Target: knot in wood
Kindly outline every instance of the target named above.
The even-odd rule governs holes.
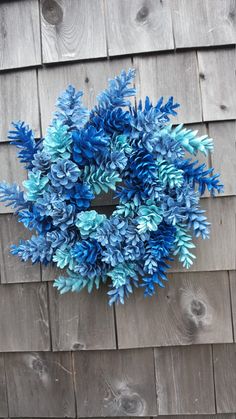
[[[122,393],[118,399],[117,402],[119,410],[120,413],[124,413],[124,415],[132,415],[139,416],[143,414],[145,410],[145,404],[143,400],[140,396],[139,394],[135,393],[127,392],[126,395],[123,391]]]
[[[149,14],[149,10],[147,6],[144,6],[137,12],[136,19],[138,22],[142,22],[146,20],[146,19]]]
[[[42,14],[44,18],[49,24],[53,25],[57,25],[62,22],[63,18],[63,11],[60,5],[54,0],[46,0],[43,2],[42,9]]]
[[[193,299],[191,303],[191,311],[193,315],[200,318],[204,317],[206,313],[206,309],[205,305],[201,300]]]
[[[42,376],[43,375],[46,373],[47,373],[47,368],[43,361],[39,358],[37,357],[32,360],[32,367],[38,374]]]
[[[220,107],[220,109],[225,110],[227,109],[227,106],[223,104],[221,104]]]
[[[232,9],[229,13],[229,15],[228,15],[230,20],[234,20],[234,19],[236,15],[235,11],[233,10]]]
[[[4,20],[3,19],[0,23],[0,33],[2,38],[5,39],[7,38],[7,32]]]
[[[85,344],[80,342],[77,342],[73,344],[73,350],[82,350],[86,349],[86,345]]]

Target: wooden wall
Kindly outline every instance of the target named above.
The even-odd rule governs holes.
[[[236,157],[235,153],[236,133],[235,45],[236,35],[236,0],[5,0],[0,2],[0,179],[19,182],[26,176],[16,159],[16,152],[7,141],[7,131],[12,120],[22,119],[31,125],[38,137],[44,135],[52,114],[56,97],[70,83],[85,91],[85,102],[89,107],[95,103],[97,93],[105,87],[108,78],[131,66],[137,69],[136,87],[141,98],[148,94],[154,101],[160,96],[173,95],[181,105],[179,115],[172,123],[182,122],[202,133],[207,133],[215,139],[215,151],[207,163],[215,166],[222,174],[224,193],[214,199],[207,196],[201,201],[212,223],[211,240],[198,243],[196,262],[190,271],[183,270],[177,263],[173,266],[169,284],[153,299],[143,299],[142,293],[136,292],[124,306],[109,308],[104,290],[94,293],[92,298],[85,293],[59,296],[52,285],[56,270],[22,263],[9,254],[9,245],[28,235],[6,207],[0,208],[0,418],[35,418],[139,416],[151,417],[159,415],[182,418],[211,419],[216,416],[220,419],[236,419],[236,268],[235,264],[236,244]],[[93,203],[101,210],[112,211],[110,194]]]

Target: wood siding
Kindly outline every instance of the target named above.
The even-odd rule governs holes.
[[[2,0],[0,4],[0,179],[9,182],[22,182],[27,176],[16,157],[17,150],[11,146],[7,134],[11,121],[24,120],[34,129],[36,139],[44,136],[53,114],[56,98],[70,83],[84,92],[84,104],[89,107],[95,104],[97,94],[106,86],[107,80],[124,69],[135,67],[137,71],[135,85],[142,100],[148,94],[154,102],[163,95],[165,99],[171,94],[181,105],[178,116],[172,120],[174,125],[183,122],[188,127],[214,138],[215,150],[209,157],[198,156],[200,162],[215,166],[216,172],[221,172],[225,192],[213,199],[207,192],[201,202],[212,224],[210,240],[198,241],[195,251],[197,260],[188,272],[177,261],[173,264],[166,288],[151,299],[144,299],[140,289],[122,306],[108,307],[105,289],[90,294],[84,293],[59,296],[51,282],[62,272],[55,268],[21,263],[9,253],[9,246],[30,235],[14,218],[11,208],[0,205],[0,418],[60,418],[135,417],[181,419],[236,419],[236,152],[236,97],[235,82],[236,0]],[[111,214],[116,204],[111,193],[98,197],[92,204],[100,212]]]

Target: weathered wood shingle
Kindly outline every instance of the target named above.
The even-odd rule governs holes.
[[[220,173],[222,182],[224,186],[224,191],[219,195],[236,195],[236,182],[234,181],[236,176],[236,125],[235,121],[224,121],[222,122],[217,122],[209,123],[209,136],[214,139],[214,152],[210,156],[212,165],[215,169],[215,172]]]
[[[61,296],[55,288],[50,283],[49,290],[49,298],[51,322],[52,345],[54,351],[73,350],[104,349],[116,349],[114,316],[113,308],[108,305],[108,300],[105,287],[98,291],[96,289],[90,296],[86,290],[79,295],[76,293],[71,293]]]
[[[203,272],[199,273],[186,273],[169,275],[169,283],[167,283],[165,289],[160,289],[154,297],[143,299],[143,289],[137,290],[129,299],[128,304],[116,306],[116,314],[118,341],[119,348],[132,348],[136,347],[188,345],[201,343],[226,342],[233,342],[232,330],[231,313],[228,276],[227,272]]]
[[[185,414],[206,414],[215,413],[214,387],[213,380],[212,354],[210,345],[203,345],[201,346],[163,348],[155,349],[155,359],[157,387],[158,409],[159,414],[167,415],[172,414],[178,415]]]
[[[37,282],[41,280],[40,265],[32,265],[32,262],[23,263],[18,257],[12,255],[10,251],[10,246],[14,244],[17,245],[20,239],[27,239],[31,237],[32,233],[24,228],[22,224],[18,222],[15,216],[10,214],[6,215],[0,215],[0,275],[1,273],[0,282],[3,284],[10,283],[33,282]]]
[[[151,299],[143,299],[142,290],[136,290],[124,306],[111,308],[107,305],[106,286],[100,292],[59,295],[50,282],[64,272],[54,267],[25,264],[9,254],[9,246],[31,235],[9,213],[11,209],[0,206],[0,417],[29,417],[34,418],[139,416],[150,417],[161,415],[159,419],[236,419],[235,368],[236,300],[235,262],[236,248],[235,212],[236,208],[235,167],[235,137],[236,99],[233,87],[235,83],[235,0],[13,0],[0,2],[0,71],[0,108],[0,141],[5,143],[0,145],[0,180],[21,183],[27,175],[16,158],[17,150],[7,143],[7,131],[12,120],[24,119],[39,136],[46,133],[58,95],[72,82],[78,90],[84,90],[84,104],[89,107],[95,104],[97,94],[107,86],[107,79],[131,67],[138,68],[135,84],[142,99],[149,94],[154,103],[162,94],[166,100],[171,94],[181,105],[179,116],[171,121],[175,124],[182,122],[215,138],[215,153],[207,157],[197,156],[200,163],[213,164],[222,177],[225,188],[224,195],[211,200],[208,193],[202,203],[212,224],[210,241],[197,241],[197,258],[190,272],[186,272],[178,262],[173,265],[169,283]],[[117,204],[110,193],[101,195],[92,203],[99,213],[110,215]],[[41,42],[45,66],[41,64]]]
[[[11,122],[14,121],[22,120],[29,124],[35,133],[36,137],[40,136],[39,114],[38,101],[38,94],[36,73],[36,69],[25,70],[21,70],[4,73],[0,73],[0,141],[8,141],[7,136],[8,130],[11,129]]]
[[[236,24],[235,15],[236,5],[235,0],[171,0],[171,4],[173,20],[175,42],[176,48],[187,48],[200,47],[235,44],[236,32]]]
[[[27,178],[27,174],[22,165],[17,157],[17,153],[18,151],[16,147],[5,143],[3,144],[0,143],[0,179],[11,184],[14,183],[18,183],[21,187],[22,191],[22,182]],[[3,214],[13,212],[13,209],[10,207],[5,207],[4,203],[0,203],[0,214]]]
[[[106,0],[106,20],[108,35],[108,52],[110,56],[117,55],[130,54],[153,51],[169,50],[174,48],[170,2],[167,0],[160,1],[152,0],[146,0],[144,3],[143,0]]]
[[[156,416],[157,412],[155,382],[153,349],[138,350],[134,350],[116,351],[77,352],[73,354],[74,358],[77,406],[77,413],[79,417],[108,416]]]
[[[8,1],[5,0],[0,2],[0,14],[1,18],[0,35],[0,70],[21,67],[33,66],[41,63],[40,31],[39,20],[39,8],[37,0],[32,0],[16,1],[18,0]]]
[[[236,93],[234,88],[235,84],[235,75],[236,51],[234,47],[229,49],[202,50],[197,52],[198,57],[200,81],[202,97],[203,117],[204,121],[209,121],[231,119],[236,119]]]
[[[73,374],[71,357],[71,353],[30,352],[32,353],[24,353],[6,354],[5,359],[7,388],[8,392],[9,412],[10,417],[45,417],[50,418],[75,417],[75,403],[73,385]]]
[[[137,70],[136,84],[138,91],[137,97],[144,99],[148,95],[155,104],[161,95],[167,100],[170,96],[174,96],[175,101],[180,103],[181,107],[177,110],[179,115],[173,119],[173,123],[190,123],[202,121],[201,99],[198,78],[198,73],[196,51],[187,52],[169,53],[147,56],[134,57],[134,66]]]
[[[231,296],[232,304],[232,316],[234,335],[234,340],[236,343],[236,271],[231,271],[230,273],[229,271],[230,283]]]
[[[74,85],[78,90],[82,90],[84,93],[84,104],[90,108],[95,104],[97,95],[107,86],[108,79],[120,73],[122,69],[128,70],[132,65],[130,58],[123,58],[125,59],[111,60],[110,61],[104,60],[99,61],[94,64],[94,62],[88,62],[68,65],[61,65],[56,67],[44,68],[39,71],[39,95],[41,111],[42,127],[44,136],[47,127],[51,120],[52,114],[55,110],[55,103],[57,98],[62,91],[66,89],[69,84]]]
[[[105,25],[105,20],[103,10],[103,2],[98,0],[61,0],[57,2],[48,0],[41,0],[42,37],[43,61],[45,63],[64,61],[69,61],[79,59],[106,57],[107,53],[106,48]]]
[[[12,285],[0,285],[0,352],[31,351],[46,351],[50,350],[50,337],[47,292],[47,288],[46,284],[16,284]]]
[[[8,410],[7,395],[6,382],[5,373],[4,356],[2,353],[0,356],[0,417],[7,417],[8,415]]]
[[[236,411],[236,349],[236,344],[232,344],[228,345],[213,345],[213,353],[214,371],[215,379],[216,399],[217,413],[228,413]]]
[[[193,241],[196,243],[196,249],[193,249],[193,253],[196,255],[196,259],[190,269],[192,271],[204,271],[227,270],[234,270],[236,262],[235,258],[236,250],[236,236],[235,219],[236,197],[217,197],[219,198],[201,199],[201,207],[206,210],[206,215],[211,224],[210,231],[210,239],[206,240],[198,239]],[[171,271],[186,271],[179,262],[174,262]]]

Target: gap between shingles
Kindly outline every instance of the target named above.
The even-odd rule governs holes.
[[[41,7],[40,0],[38,0],[38,4],[39,16],[39,26],[40,42],[40,46],[41,62],[41,66],[43,63],[43,55],[42,38],[42,24],[41,11]]]
[[[37,94],[38,111],[39,125],[39,133],[40,139],[43,135],[42,130],[42,122],[41,105],[40,100],[39,83],[39,70],[40,69],[36,68],[36,78]]]
[[[232,331],[233,342],[235,342],[234,325],[233,308],[232,293],[231,284],[230,271],[227,271],[228,277],[229,290],[230,304],[231,319]]]
[[[110,57],[109,54],[108,37],[108,27],[107,16],[107,12],[105,0],[102,0],[102,10],[104,17],[105,33],[106,49],[107,58],[109,61]]]
[[[200,97],[201,113],[202,122],[206,122],[204,120],[203,105],[202,96],[202,92],[200,76],[200,70],[198,56],[198,50],[195,50],[196,56],[196,60],[198,76],[199,93]]]
[[[8,417],[10,417],[9,403],[8,388],[7,382],[6,365],[6,360],[5,362],[6,353],[4,353],[3,356],[4,369],[5,383],[5,389],[6,399],[7,407]]]
[[[78,418],[77,405],[76,388],[76,384],[75,375],[76,373],[75,368],[75,364],[74,355],[71,351],[70,353],[72,365],[72,370],[73,386],[74,397],[75,405],[75,417]]]
[[[118,335],[117,320],[116,311],[115,304],[113,304],[113,310],[114,324],[115,340],[116,349],[119,349],[118,340]]]
[[[46,284],[47,294],[47,302],[48,316],[48,320],[49,334],[50,346],[50,350],[51,352],[54,351],[54,350],[52,342],[52,335],[51,318],[50,302],[49,293],[49,283],[47,280]],[[42,268],[41,266],[41,270],[42,272]]]
[[[170,3],[169,2],[170,14],[171,19],[172,33],[173,39],[174,49],[174,53],[176,53],[176,41],[175,36],[174,23],[173,14],[173,10]]]
[[[211,352],[212,368],[213,380],[214,396],[215,410],[215,414],[219,413],[217,411],[217,406],[216,393],[215,376],[214,359],[214,357],[213,344],[209,345],[211,346]]]
[[[152,349],[153,361],[154,371],[155,387],[156,403],[156,408],[157,416],[159,416],[160,415],[159,410],[159,400],[158,396],[157,377],[157,365],[156,360],[155,353],[159,348],[150,348]]]

